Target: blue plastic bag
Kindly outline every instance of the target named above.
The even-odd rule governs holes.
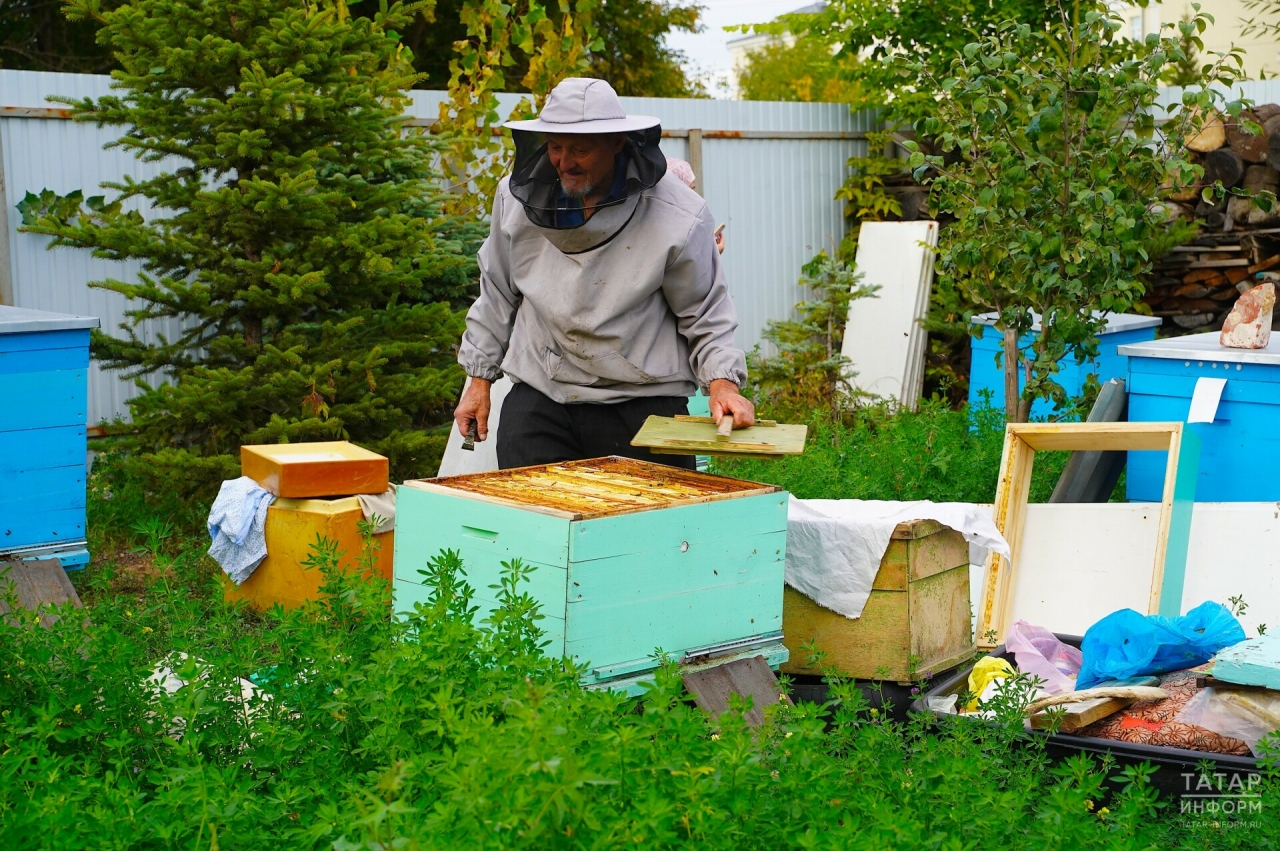
[[[1208,661],[1220,650],[1245,640],[1245,632],[1237,620],[1224,605],[1214,602],[1206,602],[1178,618],[1140,614],[1130,608],[1112,613],[1089,628],[1085,634],[1081,646],[1084,661],[1076,682],[1077,689],[1089,688],[1101,682],[1170,672],[1194,667]]]

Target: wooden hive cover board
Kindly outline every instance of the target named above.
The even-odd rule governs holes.
[[[851,383],[858,389],[879,397],[896,400],[912,410],[916,407],[922,387],[926,335],[921,323],[927,313],[933,274],[933,246],[937,246],[938,226],[934,221],[912,222],[869,222],[862,224],[855,266],[863,277],[862,284],[880,286],[879,291],[872,297],[850,303],[842,354],[850,359]]]
[[[777,457],[803,454],[808,426],[791,424],[759,425],[733,431],[726,440],[718,436],[716,426],[710,418],[661,417],[654,415],[648,418],[631,442],[632,446],[648,448],[656,454],[705,455],[721,457]]]
[[[534,466],[452,477],[406,482],[406,486],[448,493],[481,501],[491,501],[572,520],[580,520],[774,492],[780,490],[773,486],[695,472],[659,464],[611,456],[603,458]]]
[[[49,611],[49,607],[71,602],[78,608],[83,607],[79,597],[60,563],[55,558],[30,561],[0,561],[0,615],[10,615],[6,597],[12,591],[18,606],[38,614],[41,625],[48,628],[60,617]]]
[[[382,494],[389,486],[388,459],[346,441],[241,446],[242,472],[277,497],[301,499],[337,497],[359,494]]]

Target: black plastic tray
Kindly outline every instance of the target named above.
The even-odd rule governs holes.
[[[1207,762],[1215,766],[1216,772],[1235,773],[1242,779],[1261,772],[1255,758],[1125,742],[1060,732],[1055,734],[1032,730],[1029,734],[1047,738],[1046,750],[1053,758],[1064,758],[1081,752],[1101,755],[1109,754],[1121,765],[1148,762],[1156,766],[1157,772],[1152,778],[1153,785],[1166,794],[1178,795],[1192,792],[1201,765]],[[911,713],[928,714],[947,721],[957,721],[965,717],[929,710],[925,702],[927,698],[959,694],[967,688],[968,677],[975,663],[968,663],[940,679],[911,704]],[[1004,659],[1016,667],[1014,656],[1001,645],[992,652],[992,656]],[[1081,637],[1055,634],[1060,641],[1076,647],[1080,647]]]

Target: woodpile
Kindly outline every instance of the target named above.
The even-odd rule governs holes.
[[[1267,211],[1251,199],[1265,193],[1276,195],[1280,189],[1280,105],[1265,104],[1243,112],[1238,120],[1214,114],[1186,145],[1205,172],[1201,183],[1169,194],[1172,218],[1198,221],[1202,224],[1201,235],[1156,261],[1147,285],[1145,300],[1156,316],[1166,317],[1164,332],[1175,334],[1219,329],[1238,296],[1262,280],[1280,280],[1280,204]],[[1224,198],[1209,203],[1202,198],[1202,188],[1219,183],[1229,191]],[[1262,127],[1262,133],[1249,134],[1244,127],[1245,120]]]
[[[1197,237],[1191,244],[1178,247],[1155,263],[1144,300],[1152,309],[1153,315],[1166,317],[1165,331],[1173,333],[1200,332],[1219,328],[1239,295],[1257,283],[1259,273],[1266,279],[1280,280],[1280,227],[1240,232],[1208,234]]]

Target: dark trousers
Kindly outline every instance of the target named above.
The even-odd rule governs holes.
[[[688,469],[695,469],[694,456],[654,455],[648,449],[630,446],[630,442],[649,415],[671,416],[688,413],[687,399],[682,397],[644,397],[613,404],[559,404],[526,384],[515,383],[503,402],[497,437],[497,460],[503,469],[615,455]]]

